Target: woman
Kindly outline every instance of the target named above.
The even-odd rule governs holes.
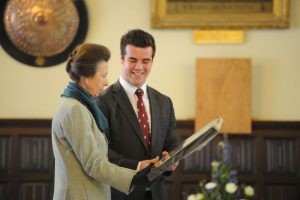
[[[137,173],[130,169],[119,167],[109,162],[107,156],[108,146],[104,133],[108,126],[106,118],[91,97],[98,96],[108,83],[107,79],[108,67],[107,63],[110,57],[110,52],[106,47],[94,44],[81,44],[72,53],[67,64],[66,69],[70,77],[75,82],[71,82],[63,92],[60,104],[52,122],[52,140],[55,159],[55,176],[54,195],[53,199],[57,200],[62,199],[87,199],[91,200],[96,199],[101,199],[105,200],[110,199],[110,186],[128,194],[135,184],[146,185],[150,184],[145,174],[150,171],[150,167]],[[158,157],[152,161],[157,161]]]

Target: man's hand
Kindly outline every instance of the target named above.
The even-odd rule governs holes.
[[[159,157],[158,156],[154,158],[153,159],[140,161],[140,168],[139,169],[141,170],[147,167],[148,165],[157,163],[159,161]]]
[[[166,160],[170,157],[168,152],[167,151],[163,151],[162,154],[163,160]],[[171,171],[175,171],[179,163],[177,162],[175,163],[171,166],[170,167],[168,170]]]

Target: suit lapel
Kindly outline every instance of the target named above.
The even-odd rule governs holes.
[[[149,100],[151,116],[151,151],[152,153],[155,152],[154,149],[156,145],[154,144],[158,144],[159,138],[159,136],[158,131],[159,133],[158,126],[160,117],[159,114],[159,108],[157,98],[154,93],[152,89],[148,87],[147,86],[147,91]]]
[[[136,134],[141,141],[144,145],[145,149],[146,147],[146,146],[140,126],[136,115],[134,109],[133,109],[131,104],[126,93],[118,80],[114,85],[113,94],[115,99],[120,106],[121,107],[121,111],[126,115],[129,122],[132,126],[135,131]]]

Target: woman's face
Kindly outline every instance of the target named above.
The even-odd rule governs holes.
[[[104,61],[102,61],[98,63],[96,69],[96,73],[91,77],[84,77],[82,83],[83,81],[83,87],[88,91],[91,96],[95,97],[99,95],[103,91],[105,86],[108,86],[107,73],[108,75],[108,63]]]

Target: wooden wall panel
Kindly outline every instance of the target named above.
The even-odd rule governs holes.
[[[10,140],[8,136],[0,136],[0,171],[7,171],[8,167],[8,161],[10,154],[10,142],[9,142]]]
[[[236,138],[231,138],[229,142],[230,150],[230,159],[234,168],[238,170],[239,173],[246,174],[255,174],[256,172],[256,155],[255,142],[253,137],[252,137],[244,136],[246,137]]]
[[[210,171],[211,163],[214,160],[215,156],[215,152],[216,140],[214,140],[206,146],[200,151],[197,151],[193,153],[188,157],[183,160],[182,165],[182,169],[183,171],[188,173],[195,172],[206,172],[206,173]]]
[[[238,179],[240,183],[250,184],[255,187],[256,194],[253,200],[277,200],[289,199],[293,200],[300,199],[300,122],[253,122],[252,135],[235,134],[227,136],[230,144],[230,155],[233,165],[238,171]],[[46,200],[49,193],[51,200],[52,192],[51,180],[53,159],[51,144],[50,130],[51,120],[0,120],[0,200],[14,200],[33,199]],[[167,178],[166,187],[168,195],[168,200],[185,200],[190,193],[196,193],[199,189],[199,180],[210,180],[210,161],[215,158],[215,147],[217,142],[221,139],[222,135],[220,135],[201,151],[195,153],[180,163],[178,168],[171,177]],[[177,121],[177,133],[181,141],[194,133],[194,121]]]
[[[47,200],[48,198],[48,193],[49,183],[47,182],[45,183],[21,183],[19,187],[19,200]]]
[[[0,120],[0,157],[4,157],[5,163],[1,158],[0,165],[5,166],[6,171],[0,170],[0,200],[48,200],[48,192],[50,184],[52,172],[52,166],[54,161],[51,144],[51,139],[50,135],[51,131],[51,120]]]
[[[287,139],[277,138],[271,139],[273,138],[266,138],[266,159],[267,157],[266,164],[266,172],[272,174],[295,174],[296,172],[296,167],[295,163],[296,159],[296,138]]]
[[[300,187],[296,185],[267,185],[265,191],[265,199],[268,200],[299,200],[300,198],[298,189]]]
[[[30,170],[41,171],[45,170],[46,171],[50,171],[52,166],[52,158],[47,155],[52,155],[52,151],[51,140],[50,136],[22,136],[19,140],[19,162],[20,170]]]
[[[233,133],[237,134],[246,133],[251,133],[251,60],[246,58],[201,58],[197,60],[196,73],[196,130],[197,130],[218,116],[223,117],[224,122],[220,132],[227,133]]]
[[[7,183],[1,183],[0,181],[0,198],[1,200],[5,200],[8,199],[7,193],[8,189],[7,187]]]

